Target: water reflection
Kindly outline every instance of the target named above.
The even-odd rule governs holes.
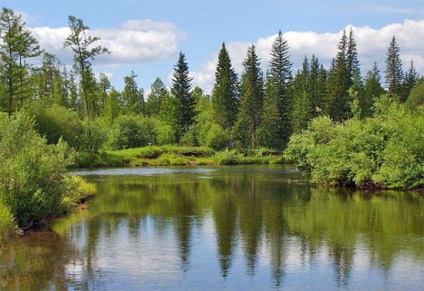
[[[198,168],[168,169],[153,175],[137,168],[137,174],[87,175],[88,179],[98,183],[99,195],[89,206],[89,210],[58,221],[53,226],[54,232],[48,232],[47,241],[37,241],[30,237],[9,241],[0,247],[0,288],[17,289],[23,284],[30,287],[36,284],[43,289],[68,289],[88,290],[181,289],[278,289],[326,289],[330,288],[353,289],[419,289],[424,271],[424,213],[422,197],[397,192],[379,193],[342,192],[310,186],[289,168],[263,167]],[[25,257],[33,258],[28,265],[19,262]],[[38,270],[44,270],[42,277]]]

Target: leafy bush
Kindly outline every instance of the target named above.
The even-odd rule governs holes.
[[[38,101],[36,102],[31,102],[25,109],[28,115],[34,118],[35,124],[35,128],[41,136],[45,136],[49,144],[56,144],[60,138],[67,142],[69,146],[79,149],[82,142],[82,137],[84,134],[84,128],[76,112],[70,109],[55,104],[53,105],[46,104],[42,101]]]
[[[33,120],[24,114],[19,114],[11,119],[2,119],[0,123],[0,162],[2,166],[0,170],[0,201],[7,206],[19,225],[26,225],[31,221],[35,221],[59,215],[64,211],[63,204],[63,199],[69,195],[69,185],[65,168],[72,163],[73,153],[61,139],[56,145],[48,145],[46,139],[39,136],[35,130]]]
[[[154,118],[135,116],[137,115],[120,115],[115,121],[112,127],[109,138],[109,144],[112,149],[125,149],[142,147],[147,145],[164,144],[173,143],[175,136],[171,127]]]
[[[419,187],[424,185],[424,116],[423,112],[412,114],[407,112],[404,107],[383,96],[376,104],[376,116],[363,120],[352,119],[343,124],[335,124],[327,117],[319,117],[314,119],[306,131],[292,136],[285,152],[285,158],[296,163],[297,167],[305,173],[309,173],[313,181],[334,185],[355,185],[359,187],[374,185],[382,187],[403,188],[412,188]]]
[[[221,150],[227,148],[229,145],[229,140],[228,135],[221,126],[215,123],[207,122],[201,129],[199,135],[199,145],[212,148],[215,150]]]
[[[240,160],[242,159],[242,155],[238,154],[236,150],[224,150],[226,151],[219,152],[214,155],[214,157],[218,164],[223,165],[235,165],[240,164]]]

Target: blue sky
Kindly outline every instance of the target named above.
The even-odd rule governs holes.
[[[247,46],[254,43],[262,60],[263,69],[266,69],[270,45],[280,28],[289,42],[295,72],[305,55],[311,56],[313,52],[326,67],[334,55],[341,31],[352,25],[358,44],[358,49],[363,75],[369,69],[374,61],[378,63],[380,70],[384,72],[384,61],[386,49],[393,34],[397,36],[405,69],[412,58],[419,73],[424,75],[424,0],[358,1],[328,0],[320,1],[290,0],[213,0],[169,1],[101,0],[38,0],[3,0],[1,5],[23,14],[28,26],[46,50],[55,54],[65,63],[71,63],[70,53],[62,48],[62,41],[67,35],[67,16],[73,15],[84,20],[85,24],[89,26],[92,34],[101,37],[104,45],[112,51],[112,55],[94,60],[95,72],[103,72],[109,75],[113,85],[121,90],[123,77],[133,70],[138,76],[137,80],[140,86],[148,90],[155,78],[159,77],[169,85],[173,66],[176,62],[179,50],[184,52],[194,79],[194,85],[200,85],[207,93],[212,86],[217,53],[223,41],[227,43],[236,70],[241,73],[241,65]]]

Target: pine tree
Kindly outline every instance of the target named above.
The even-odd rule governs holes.
[[[249,142],[250,147],[254,148],[256,145],[256,131],[262,119],[264,88],[263,75],[260,64],[254,45],[248,48],[247,56],[243,63],[244,70],[241,79],[241,92],[239,113],[239,117],[237,121],[237,128],[241,131],[246,130],[246,132],[239,132],[239,139],[247,138]]]
[[[352,84],[352,80],[350,76],[350,65],[353,69],[354,63],[354,58],[351,52],[350,57],[351,64],[349,64],[348,56],[349,56],[348,52],[349,44],[345,31],[343,31],[342,37],[338,45],[338,50],[336,58],[332,67],[330,70],[331,74],[328,80],[329,98],[329,113],[332,120],[341,121],[350,117],[350,99],[348,91]],[[351,48],[352,52],[353,48]]]
[[[310,94],[311,93],[308,85],[310,78],[310,63],[306,55],[302,64],[302,69],[297,72],[293,82],[293,100],[292,119],[292,129],[293,133],[297,133],[301,131],[306,128],[308,122],[312,117],[311,103]]]
[[[188,132],[189,128],[194,122],[194,120],[196,113],[195,111],[196,101],[193,97],[190,91],[192,86],[191,83],[192,79],[189,75],[189,70],[188,65],[185,59],[185,55],[180,51],[178,62],[174,67],[174,71],[172,81],[172,85],[171,92],[174,98],[175,102],[175,106],[174,119],[173,124],[177,142],[179,142],[184,134]]]
[[[389,93],[395,95],[399,97],[402,95],[402,82],[403,78],[402,63],[400,57],[400,48],[396,41],[395,35],[393,37],[386,52],[386,59],[385,63],[386,65],[385,76],[385,80],[387,87]]]
[[[346,56],[347,65],[347,69],[349,73],[349,77],[351,80],[352,84],[356,74],[358,73],[357,70],[359,70],[359,63],[357,49],[356,42],[354,38],[353,30],[354,29],[350,28]]]
[[[264,145],[273,148],[284,148],[288,140],[291,133],[291,108],[292,98],[290,89],[292,76],[291,71],[292,63],[290,62],[289,47],[287,42],[280,30],[272,46],[271,55],[265,88],[263,121],[261,127],[261,133]]]
[[[416,84],[417,80],[419,79],[419,75],[415,69],[413,61],[411,61],[410,64],[409,68],[405,75],[402,86],[403,88],[401,98],[401,102],[405,102],[407,99],[411,91]]]
[[[239,89],[238,78],[232,66],[230,57],[224,42],[218,56],[218,61],[215,74],[215,83],[212,92],[213,120],[225,130],[229,130],[235,123],[238,111],[239,93]]]
[[[373,112],[372,108],[374,104],[375,99],[381,96],[385,91],[381,85],[381,79],[380,72],[376,63],[375,62],[372,68],[366,75],[365,80],[364,102],[363,107],[363,116],[368,117],[372,116]]]

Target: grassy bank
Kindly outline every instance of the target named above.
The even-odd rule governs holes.
[[[210,148],[204,147],[163,146],[148,146],[144,147],[122,150],[101,152],[97,155],[84,153],[79,153],[78,156],[76,166],[81,168],[98,167],[146,166],[177,166],[200,165],[226,165],[249,164],[274,164],[283,162],[281,153],[266,149],[246,149],[228,150],[217,152]]]

